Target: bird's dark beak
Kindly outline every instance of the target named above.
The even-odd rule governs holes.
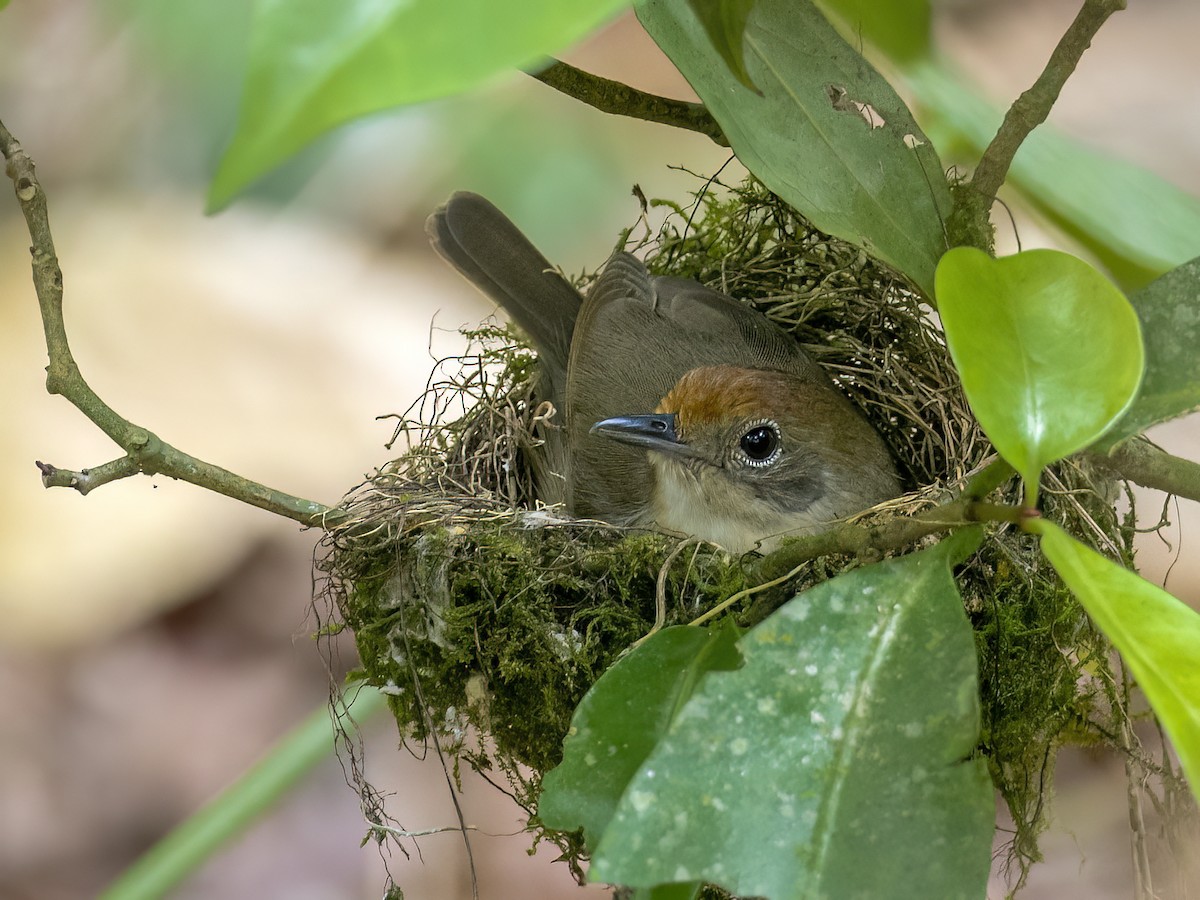
[[[590,433],[604,436],[620,442],[675,455],[691,455],[691,448],[679,440],[676,429],[676,418],[674,414],[651,414],[613,417],[599,421],[591,427]]]

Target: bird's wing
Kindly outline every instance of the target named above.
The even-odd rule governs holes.
[[[480,195],[468,192],[456,192],[427,219],[426,231],[435,250],[505,311],[532,340],[551,383],[561,387],[565,382],[572,335],[582,302],[580,295],[551,265],[516,226],[498,208]]]
[[[589,433],[596,421],[614,416],[652,412],[684,373],[700,366],[725,365],[781,371],[830,387],[830,378],[803,352],[794,340],[758,312],[736,300],[690,280],[651,276],[640,261],[625,252],[613,255],[588,294],[578,317],[568,370],[566,425],[573,478],[567,506],[577,515],[634,523],[645,520],[651,474],[645,451]]]
[[[693,280],[661,276],[653,279],[658,311],[675,331],[695,335],[698,342],[703,342],[703,335],[721,335],[719,358],[695,365],[727,364],[746,368],[765,369],[789,373],[824,384],[829,383],[829,377],[800,347],[795,339],[750,306]]]

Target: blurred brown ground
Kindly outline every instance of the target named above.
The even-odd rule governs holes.
[[[487,313],[485,305],[425,250],[420,226],[426,212],[453,187],[471,187],[493,195],[569,270],[599,262],[637,211],[627,189],[636,180],[651,194],[679,196],[695,182],[665,167],[676,162],[711,173],[726,155],[697,137],[598,115],[519,77],[490,88],[486,103],[434,104],[357,129],[215,219],[201,219],[203,181],[228,129],[231,101],[200,85],[236,77],[237,51],[196,38],[198,63],[165,32],[128,27],[117,13],[136,0],[87,5],[47,0],[0,13],[0,115],[40,164],[67,284],[68,324],[84,373],[115,408],[190,452],[289,491],[331,503],[383,459],[391,425],[373,417],[403,410],[425,382],[431,353],[455,347],[454,329]],[[0,527],[0,688],[8,713],[0,730],[0,898],[90,898],[153,841],[229,782],[327,695],[326,654],[309,638],[313,533],[167,479],[131,479],[84,497],[40,488],[33,458],[79,468],[114,455],[92,425],[42,388],[44,359],[21,226],[8,202],[0,207],[0,404],[0,481],[9,511]],[[1134,3],[1105,26],[1051,119],[1057,125],[1200,194],[1199,5],[1185,0]],[[357,800],[332,758],[271,814],[173,894],[185,898],[369,898],[381,892],[382,863],[372,847],[358,848],[363,828]],[[1024,896],[1031,898],[1132,897],[1123,773],[1117,760],[1068,751],[1060,764],[1055,828]],[[957,1],[938,15],[940,43],[1001,102],[1028,86],[1078,4]],[[602,888],[577,889],[549,852],[528,858],[516,810],[494,790],[469,779],[463,801],[485,899],[605,896]],[[397,751],[395,729],[376,721],[367,732],[368,771],[404,827],[417,830],[455,822],[441,771]],[[571,54],[576,63],[651,90],[679,94],[687,89],[627,18]],[[445,833],[421,840],[421,858],[389,862],[409,900],[454,900],[471,896],[461,840]],[[1173,513],[1172,548],[1150,538],[1141,556],[1145,572],[1194,605],[1200,604],[1200,559],[1194,551],[1197,505],[1184,502]],[[1167,425],[1155,436],[1170,449],[1197,459],[1197,421]],[[1055,241],[1034,220],[1020,220],[1025,247]],[[230,62],[212,79],[203,61],[227,50]],[[354,659],[345,643],[333,652],[337,673]],[[1143,507],[1155,519],[1162,498],[1145,491]]]

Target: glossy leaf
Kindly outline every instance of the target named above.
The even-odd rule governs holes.
[[[993,792],[983,760],[972,757],[980,728],[973,635],[950,573],[950,565],[977,545],[978,534],[962,533],[929,550],[852,571],[797,596],[738,642],[746,663],[738,670],[709,673],[630,783],[593,857],[592,879],[636,886],[691,880],[714,882],[743,897],[893,897],[898,883],[912,897],[983,897],[989,868],[994,814]]]
[[[929,0],[891,0],[881,3],[876,0],[824,0],[821,4],[845,22],[851,34],[866,40],[897,63],[908,63],[928,55],[931,42],[931,13]]]
[[[694,13],[703,25],[715,49],[738,80],[748,88],[758,91],[745,68],[744,39],[745,25],[755,0],[688,0]]]
[[[1084,243],[1126,287],[1137,288],[1200,254],[1200,201],[1154,174],[1060,134],[1049,125],[1041,125],[1024,141],[1014,160],[1006,182],[1062,228]],[[904,73],[922,109],[931,134],[939,148],[960,143],[970,157],[976,160],[996,132],[1004,114],[969,87],[969,80],[941,63],[913,66]]]
[[[1167,592],[1083,545],[1051,522],[1040,520],[1032,522],[1030,527],[1040,535],[1042,550],[1085,609],[1122,655],[1172,741],[1195,797],[1200,801],[1200,615]]]
[[[629,781],[691,695],[701,677],[709,671],[735,669],[741,662],[734,644],[738,632],[731,625],[711,630],[683,626],[664,629],[620,660],[597,681],[578,706],[564,748],[563,763],[545,775],[537,814],[545,826],[567,832],[582,827],[588,847],[594,849]]]
[[[1111,443],[1138,433],[1155,424],[1186,414],[1200,407],[1200,257],[1176,268],[1130,297],[1141,324],[1146,356],[1145,376],[1135,401],[1107,438]]]
[[[635,889],[630,900],[697,900],[704,884],[696,882],[687,883],[660,885],[651,888]]]
[[[686,0],[649,0],[636,8],[642,24],[689,81],[723,129],[740,161],[772,190],[822,230],[863,246],[873,255],[894,266],[927,291],[932,291],[934,265],[945,248],[942,224],[950,207],[949,193],[938,157],[891,86],[840,36],[809,0],[758,0],[750,14],[745,33],[746,66],[761,96],[739,84],[714,49]]]
[[[348,121],[395,106],[434,99],[475,87],[493,75],[530,63],[581,38],[626,5],[626,0],[338,0],[264,0],[258,3],[253,26],[250,57],[237,130],[210,187],[209,206],[216,209],[229,201],[237,192],[321,134]]]
[[[997,451],[1024,477],[1034,503],[1038,476],[1043,466],[1092,444],[1129,407],[1143,373],[1143,350],[1137,317],[1125,296],[1096,270],[1072,255],[1052,250],[1033,250],[996,260],[974,248],[959,247],[946,253],[937,269],[936,298],[947,341],[972,409]]]

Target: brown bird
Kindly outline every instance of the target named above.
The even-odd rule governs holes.
[[[528,334],[540,356],[545,394],[563,414],[563,428],[548,435],[538,481],[539,497],[548,503],[563,500],[572,515],[631,525],[651,525],[715,542],[734,552],[770,548],[783,536],[808,533],[899,494],[900,486],[890,454],[876,432],[792,338],[752,308],[693,280],[651,276],[640,261],[626,252],[614,253],[584,299],[494,205],[474,193],[456,193],[428,219],[427,230],[435,249],[495,302]]]

